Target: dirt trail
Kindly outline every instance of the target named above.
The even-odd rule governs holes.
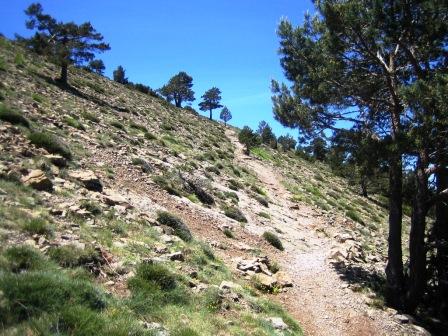
[[[332,244],[332,240],[318,235],[316,229],[321,228],[325,225],[325,220],[316,210],[304,204],[297,208],[290,200],[293,195],[282,185],[280,176],[271,165],[244,154],[242,145],[238,141],[233,130],[228,130],[226,134],[236,148],[235,159],[239,164],[251,168],[257,175],[274,204],[270,205],[269,212],[272,217],[271,224],[272,228],[281,233],[281,238],[285,246],[285,251],[279,261],[284,269],[293,277],[294,285],[293,289],[280,295],[280,299],[294,316],[299,320],[304,329],[306,335],[402,335],[409,334],[409,326],[398,324],[391,314],[385,311],[370,308],[366,303],[366,298],[363,294],[353,292],[330,265],[327,260]],[[247,226],[248,231],[258,234],[269,228],[253,224]],[[418,334],[413,329],[412,334]]]

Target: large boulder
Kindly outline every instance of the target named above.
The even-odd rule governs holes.
[[[291,277],[287,273],[283,271],[279,271],[274,275],[277,281],[279,287],[292,287],[293,285],[293,283]]]
[[[51,181],[42,170],[37,169],[30,171],[27,175],[22,177],[21,179],[22,183],[33,188],[37,190],[51,192],[53,189],[53,185]]]
[[[127,199],[118,193],[112,190],[107,189],[103,191],[105,192],[102,196],[104,203],[110,206],[114,206],[118,205],[123,206],[126,208],[130,208],[132,207],[127,200]]]
[[[102,192],[103,188],[102,184],[98,177],[97,177],[93,171],[87,170],[78,170],[76,171],[70,172],[69,175],[71,178],[75,179],[83,184],[86,189],[93,191]]]

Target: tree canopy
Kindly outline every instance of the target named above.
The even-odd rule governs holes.
[[[88,67],[91,71],[96,73],[100,75],[104,75],[105,66],[103,61],[100,59],[97,59],[90,61]]]
[[[245,125],[238,135],[238,138],[240,142],[241,143],[245,146],[245,150],[246,154],[249,154],[251,149],[261,144],[261,140],[257,133],[254,132],[250,127],[246,126]]]
[[[180,72],[171,78],[168,83],[158,90],[161,95],[165,97],[168,102],[174,101],[176,107],[182,107],[182,102],[191,102],[195,100],[194,95],[194,91],[191,89],[193,85],[193,78],[185,72]]]
[[[113,71],[113,77],[114,81],[119,83],[122,84],[128,84],[128,79],[125,74],[125,69],[120,65],[119,65],[116,70]]]
[[[199,104],[199,106],[201,111],[209,111],[210,114],[209,119],[212,120],[212,111],[215,109],[223,107],[220,103],[221,99],[221,92],[217,87],[213,87],[205,92],[203,96],[200,97],[203,99]]]
[[[51,57],[52,60],[61,67],[60,81],[64,84],[67,84],[68,74],[68,66],[72,64],[80,65],[85,62],[93,60],[95,56],[95,52],[102,52],[110,49],[109,45],[103,42],[103,36],[94,29],[89,21],[79,25],[73,22],[64,23],[58,21],[49,15],[44,13],[41,4],[37,3],[33,3],[25,10],[25,14],[30,18],[26,22],[26,27],[32,30],[36,30],[35,36],[25,42],[32,50]]]
[[[404,1],[382,0],[373,1],[361,0],[322,0],[314,2],[318,13],[314,16],[306,15],[303,25],[296,27],[284,19],[279,26],[281,65],[292,87],[272,81],[274,117],[286,126],[299,129],[308,138],[316,138],[325,130],[337,131],[343,121],[357,129],[368,130],[367,136],[384,143],[389,175],[389,237],[388,264],[386,268],[387,282],[387,301],[393,306],[412,312],[421,301],[421,296],[425,293],[426,265],[425,233],[426,223],[425,219],[430,206],[435,206],[438,218],[433,226],[444,238],[448,239],[447,219],[448,205],[440,200],[448,186],[446,126],[447,111],[446,104],[441,103],[442,92],[446,92],[447,74],[448,11],[443,2],[432,0],[416,0]],[[413,202],[413,210],[409,248],[410,252],[409,275],[405,275],[402,251],[402,209],[403,159],[405,155],[413,157],[417,190]],[[448,258],[443,259],[442,253],[448,253],[448,245],[436,239],[440,258],[438,274],[448,274]],[[428,180],[432,173],[436,178],[437,194],[431,197]],[[437,281],[439,287],[436,291],[448,293],[447,275],[444,281]]]
[[[225,106],[224,106],[220,113],[220,119],[224,121],[225,125],[227,125],[227,122],[232,119],[232,115],[229,109]]]

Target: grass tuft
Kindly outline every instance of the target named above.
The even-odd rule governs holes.
[[[45,149],[50,153],[55,154],[59,154],[69,160],[73,157],[68,147],[59,140],[55,136],[45,132],[32,132],[28,137],[32,144]]]
[[[281,241],[278,237],[278,236],[271,232],[265,231],[263,234],[263,238],[273,246],[279,250],[283,251],[284,249],[284,248]]]
[[[30,124],[28,120],[20,113],[16,111],[9,108],[2,104],[0,104],[0,120],[8,122],[14,125],[20,125],[24,126],[28,128],[30,127]]]
[[[187,225],[179,218],[167,212],[163,211],[158,213],[157,221],[161,224],[166,225],[174,229],[175,234],[180,238],[185,241],[189,242],[193,239],[192,235]]]

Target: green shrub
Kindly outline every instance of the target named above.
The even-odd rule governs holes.
[[[255,195],[254,198],[262,205],[266,207],[269,207],[269,204],[268,200],[264,197],[259,195]]]
[[[50,235],[53,231],[52,228],[45,219],[41,218],[34,218],[29,220],[24,224],[23,229],[28,232],[32,234]]]
[[[143,172],[148,173],[152,171],[152,169],[150,165],[146,160],[136,157],[132,158],[132,164],[135,165],[140,166]]]
[[[229,182],[229,188],[233,190],[238,191],[239,189],[243,189],[244,187],[241,183],[234,179],[231,179],[227,182]]]
[[[80,305],[88,309],[99,311],[106,307],[106,302],[103,295],[87,281],[77,280],[73,280],[60,272],[48,271],[29,271],[16,274],[12,273],[0,273],[0,291],[3,295],[2,305],[0,305],[0,323],[3,327],[13,325],[32,318],[39,317],[47,313],[58,313],[70,306]]]
[[[161,224],[166,225],[174,229],[175,234],[180,238],[183,240],[188,242],[192,240],[192,235],[187,225],[179,218],[167,212],[163,211],[158,213],[157,221]]]
[[[212,172],[216,174],[216,175],[220,175],[221,173],[219,169],[215,166],[208,166],[207,168],[206,166],[206,171],[208,172]]]
[[[181,328],[176,330],[171,334],[174,336],[198,336],[201,335],[194,330],[188,327],[183,327]]]
[[[7,262],[1,267],[14,273],[19,273],[24,271],[28,271],[43,270],[48,268],[48,262],[36,248],[26,245],[20,245],[16,246],[9,247],[4,253],[4,257]]]
[[[130,127],[141,131],[144,133],[147,133],[148,131],[146,127],[144,125],[138,124],[133,121],[130,122]]]
[[[70,151],[65,144],[64,144],[58,139],[54,136],[48,133],[44,132],[32,132],[28,137],[32,144],[45,149],[50,153],[55,154],[59,154],[67,159],[71,159],[72,155]]]
[[[239,200],[239,199],[238,195],[234,192],[230,192],[224,191],[223,194],[225,197],[226,198],[231,199],[234,204],[238,204]]]
[[[265,196],[266,196],[266,194],[264,190],[259,187],[255,185],[252,185],[251,188],[251,190],[260,195]]]
[[[174,127],[172,125],[165,122],[162,122],[160,126],[160,128],[164,129],[162,130],[170,131],[174,130]]]
[[[81,113],[81,116],[85,119],[95,123],[97,123],[101,120],[93,114],[89,112],[85,111]]]
[[[15,63],[17,67],[22,68],[23,68],[25,64],[25,60],[23,55],[22,53],[18,53],[15,55],[14,62]]]
[[[273,246],[278,249],[282,251],[284,250],[284,248],[281,241],[278,237],[278,236],[271,232],[265,231],[263,234],[263,238]]]
[[[62,267],[74,267],[83,266],[87,267],[89,265],[100,263],[100,258],[98,252],[91,248],[81,249],[73,245],[63,245],[65,246],[54,247],[50,249],[48,253],[49,257]]]
[[[152,140],[156,140],[157,138],[158,137],[153,134],[149,132],[145,132],[144,136],[145,136],[146,139],[151,141]]]
[[[31,96],[33,100],[39,103],[43,103],[44,99],[44,97],[36,93],[33,93]]]
[[[231,230],[226,228],[226,229],[223,230],[224,233],[226,237],[230,238],[234,238],[234,235],[232,231]]]
[[[64,122],[68,125],[74,128],[84,131],[86,130],[84,126],[79,121],[74,118],[69,116],[65,116],[64,118]]]
[[[247,223],[247,220],[243,213],[237,208],[235,207],[226,207],[224,210],[224,214],[228,217],[233,219],[239,222],[243,223]]]
[[[353,210],[349,210],[347,211],[346,212],[346,216],[355,221],[359,223],[364,224],[363,220],[362,219],[359,215],[358,213]]]
[[[215,313],[219,311],[221,309],[222,305],[223,299],[220,293],[219,288],[211,287],[209,287],[204,294],[204,305],[209,312]]]
[[[80,207],[88,211],[93,215],[96,216],[101,214],[102,213],[102,209],[99,204],[99,203],[93,201],[87,200],[82,200],[80,203]]]
[[[268,213],[264,212],[259,212],[258,214],[259,216],[267,219],[271,219],[271,217]]]
[[[20,125],[24,126],[28,128],[30,127],[29,121],[20,113],[16,111],[6,107],[5,105],[1,104],[0,105],[0,120],[8,122],[14,125]]]
[[[115,121],[111,121],[110,125],[119,129],[125,131],[125,126],[121,123],[117,121],[113,120]]]
[[[169,194],[177,196],[181,196],[181,191],[177,189],[177,185],[176,185],[175,181],[171,181],[168,176],[154,176],[153,179],[154,182],[169,193]]]

